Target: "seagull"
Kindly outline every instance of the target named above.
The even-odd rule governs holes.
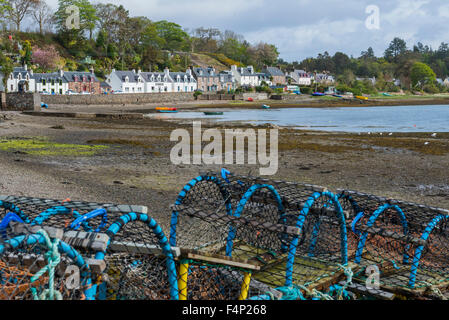
[[[371,132],[368,132],[368,135],[371,135]]]
[[[389,136],[392,136],[393,134],[394,133],[389,133]]]
[[[429,145],[431,143],[429,142],[425,142],[424,145]]]
[[[384,133],[380,133],[381,137],[383,134]]]
[[[431,136],[435,138],[436,136],[437,138],[437,133],[433,133]]]

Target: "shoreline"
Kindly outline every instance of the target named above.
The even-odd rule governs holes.
[[[156,103],[137,105],[138,104],[118,105],[50,105],[48,109],[41,112],[50,112],[54,111],[67,112],[100,113],[156,113],[155,108],[161,106],[176,107],[180,112],[185,111],[191,111],[207,109],[260,109],[261,105],[265,104],[270,105],[272,109],[293,108],[332,108],[355,107],[369,107],[384,106],[388,107],[422,105],[449,105],[449,96],[424,96],[426,97],[400,98],[377,98],[365,101],[361,100],[335,100],[328,97],[302,97],[292,101],[285,100],[281,101],[275,100],[263,100],[251,102],[236,100],[223,101],[219,100],[204,100],[192,102],[160,103]]]
[[[258,175],[258,165],[174,165],[170,160],[170,151],[176,143],[169,140],[173,129],[184,128],[190,132],[193,125],[154,119],[61,118],[33,116],[16,112],[8,112],[8,120],[0,121],[0,135],[2,139],[11,140],[9,148],[0,149],[0,168],[4,173],[0,186],[0,194],[53,198],[63,199],[67,198],[104,203],[124,203],[148,206],[155,217],[168,229],[170,216],[170,207],[185,184],[201,172],[220,170],[223,166],[235,173]],[[449,209],[449,173],[446,166],[449,161],[449,133],[439,133],[435,138],[429,133],[396,133],[391,136],[376,134],[371,135],[282,128],[279,132],[279,171],[272,179],[320,185],[332,190],[347,189]],[[21,142],[28,139],[44,139],[44,147],[36,153],[23,147]],[[269,124],[256,126],[237,124],[222,123],[211,125],[220,130],[234,126],[240,128],[270,128]],[[73,146],[93,146],[92,155],[80,155],[72,151]],[[56,144],[68,144],[67,150],[62,147]],[[121,112],[118,108],[107,112]],[[204,122],[204,129],[211,126]],[[85,153],[84,147],[79,150]],[[99,146],[107,147],[94,149]]]

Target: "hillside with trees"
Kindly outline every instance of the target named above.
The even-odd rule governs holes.
[[[258,70],[266,64],[273,65],[278,61],[279,52],[275,46],[264,42],[250,44],[241,36],[232,31],[201,27],[191,30],[186,29],[174,22],[166,21],[154,21],[142,16],[133,17],[123,5],[105,4],[101,3],[95,4],[87,0],[59,0],[58,7],[54,13],[44,0],[0,0],[1,21],[3,26],[0,48],[2,54],[1,61],[5,64],[29,64],[38,72],[50,72],[62,68],[67,70],[88,71],[92,66],[101,79],[113,69],[140,69],[146,71],[160,71],[167,67],[174,71],[184,71],[189,65],[215,65],[218,70],[228,69],[232,64],[243,65],[254,65]],[[33,21],[35,31],[23,32],[23,26],[26,18]],[[79,10],[79,22],[71,18],[73,5]],[[73,28],[77,23],[79,28]]]
[[[358,94],[370,94],[382,91],[395,92],[402,90],[423,91],[429,93],[448,92],[447,87],[436,81],[436,77],[444,80],[448,77],[449,69],[449,44],[443,42],[436,50],[419,42],[410,49],[402,38],[395,38],[391,42],[382,57],[376,57],[371,47],[364,51],[356,58],[337,51],[332,57],[327,51],[314,58],[307,58],[300,62],[296,61],[290,63],[280,60],[279,64],[286,70],[303,69],[309,72],[327,72],[336,76],[338,87],[339,91],[351,91]],[[368,78],[376,77],[375,86]],[[401,81],[399,87],[394,84],[394,79]]]

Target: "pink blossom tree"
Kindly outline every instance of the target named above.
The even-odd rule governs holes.
[[[32,57],[32,62],[37,65],[44,71],[52,71],[60,67],[61,61],[62,60],[58,52],[55,47],[51,45],[44,48],[34,47]]]

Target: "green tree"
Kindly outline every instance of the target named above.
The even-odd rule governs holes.
[[[189,36],[186,32],[182,30],[181,26],[175,23],[162,20],[164,21],[159,21],[155,23],[156,30],[159,37],[164,40],[164,44],[162,49],[169,50],[173,50],[177,51],[179,50],[186,49],[186,42],[188,44]]]
[[[436,79],[436,75],[434,71],[427,65],[423,63],[419,62],[415,62],[412,67],[411,70],[411,78],[412,86],[414,87],[418,87],[422,88],[426,85],[430,85],[435,83]]]
[[[396,59],[407,51],[407,46],[406,42],[402,39],[395,37],[391,42],[389,46],[386,50],[384,54],[384,57],[389,61],[396,61]]]
[[[91,4],[89,0],[58,0],[58,9],[55,14],[55,16],[59,32],[64,33],[68,32],[72,35],[76,37],[82,37],[87,30],[89,33],[89,39],[92,39],[93,34],[98,18],[96,15],[96,11],[95,7]],[[67,22],[70,21],[70,10],[69,10],[71,6],[77,7],[79,11],[79,19],[80,23],[79,28],[74,28],[67,26]]]
[[[6,56],[2,53],[0,53],[0,65],[1,71],[3,75],[3,79],[2,80],[5,91],[6,92],[8,92],[7,82],[9,75],[13,72],[14,66],[13,68],[13,64],[10,58]]]

